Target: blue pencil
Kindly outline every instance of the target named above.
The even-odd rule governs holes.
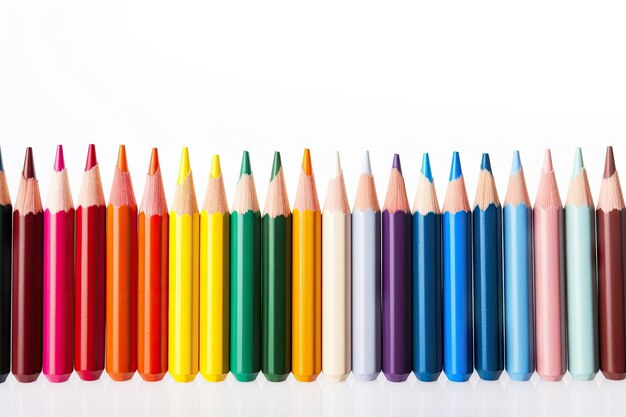
[[[535,348],[533,286],[532,211],[519,154],[516,150],[513,155],[512,167],[504,203],[503,215],[504,221],[503,233],[504,241],[504,281],[505,303],[506,370],[512,380],[521,381],[529,380],[535,370]]]
[[[464,182],[458,153],[454,151],[449,182],[443,207],[443,319],[444,363],[443,368],[448,379],[454,382],[463,382],[468,380],[473,372],[472,287],[472,264],[471,213]]]
[[[475,367],[480,378],[484,380],[498,380],[504,368],[502,269],[502,211],[492,173],[489,155],[485,153],[482,157],[481,170],[479,177],[473,213],[474,296],[474,318],[476,324],[474,328],[475,354]]]

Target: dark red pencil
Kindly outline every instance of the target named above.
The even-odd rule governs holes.
[[[88,150],[87,159],[77,203],[76,220],[75,313],[74,359],[76,372],[81,379],[86,381],[97,380],[103,372],[105,363],[105,290],[106,238],[105,234],[106,208],[95,147],[90,143]]]
[[[12,373],[19,382],[34,382],[42,371],[42,316],[43,294],[43,213],[38,182],[36,178],[32,150],[29,146],[26,150],[24,165],[17,196],[13,218],[13,290],[12,353]]]

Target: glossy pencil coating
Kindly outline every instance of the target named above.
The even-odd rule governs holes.
[[[44,212],[44,278],[43,309],[43,373],[49,381],[55,383],[67,381],[73,371],[73,325],[74,271],[74,230],[75,214],[68,176],[65,165],[62,145],[58,145],[53,174]]]
[[[321,323],[322,319],[321,302],[321,215],[309,149],[305,149],[300,177],[293,210],[292,265],[292,371],[295,378],[302,382],[310,382],[315,380],[321,371],[322,362],[321,353]]]
[[[248,152],[244,151],[242,160],[240,176],[238,181],[231,216],[231,328],[230,365],[231,371],[237,380],[241,382],[247,382],[255,380],[261,368],[261,323],[262,319],[261,298],[261,221],[258,201]]]
[[[626,210],[622,191],[614,159],[612,147],[607,147],[605,166],[596,213],[597,229],[598,280],[599,290],[598,304],[599,314],[600,368],[606,379],[619,380],[626,378],[626,333],[625,310],[626,250]]]
[[[99,379],[105,367],[105,298],[106,278],[105,274],[106,250],[106,207],[95,146],[91,143],[88,148],[87,158],[77,202],[76,217],[76,244],[74,294],[74,366],[78,375],[82,380],[91,381]]]
[[[537,372],[542,379],[549,381],[560,381],[567,369],[566,346],[566,326],[565,319],[566,309],[565,296],[563,226],[563,209],[552,164],[550,151],[546,150],[544,162],[537,197],[533,211],[534,231],[535,277],[537,365]]]
[[[169,217],[162,179],[157,148],[152,148],[149,169],[147,174],[138,217],[138,310],[137,318],[138,332],[138,353],[137,364],[138,372],[144,381],[160,381],[168,370],[168,306],[169,238]]]
[[[394,382],[401,382],[406,380],[412,369],[411,280],[411,215],[398,153],[394,157],[385,201],[382,214],[382,365],[382,371],[388,380]]]
[[[1,151],[0,153],[0,383],[4,382],[10,372],[11,328],[11,298],[12,232],[12,206],[3,164]]]
[[[595,218],[595,209],[589,186],[587,175],[583,162],[581,149],[577,147],[573,171],[565,206],[565,241],[566,277],[568,365],[572,378],[580,380],[590,380],[594,378],[599,369],[597,313],[596,249]]]
[[[106,230],[106,370],[112,380],[121,381],[130,380],[137,369],[137,259],[137,207],[127,162],[125,146],[120,144],[117,163],[114,173],[112,188],[107,207]]]
[[[515,151],[505,199],[503,212],[504,272],[505,324],[506,370],[512,380],[519,381],[529,380],[534,372],[535,368],[534,304],[532,210],[520,159],[519,152]]]
[[[208,381],[215,382],[225,380],[230,368],[230,358],[229,353],[230,339],[229,324],[230,312],[229,308],[230,302],[230,218],[220,164],[219,155],[213,155],[211,169],[202,210],[200,214],[200,337],[199,370],[203,377]]]
[[[275,152],[271,176],[262,219],[262,302],[263,316],[262,329],[263,333],[262,360],[262,370],[266,378],[272,382],[284,381],[288,376],[291,370],[291,296],[291,279],[292,269],[291,258],[292,220],[283,171],[279,152]]]
[[[337,152],[333,174],[328,186],[322,217],[322,257],[324,261],[322,265],[322,369],[325,379],[331,382],[340,382],[347,378],[351,370],[351,237],[351,216],[339,156]]]
[[[189,159],[188,149],[184,147],[182,153],[180,165],[173,203],[170,211],[169,228],[169,282],[168,323],[168,370],[176,382],[190,382],[194,380],[198,372],[199,326],[199,216],[194,184]]]
[[[412,246],[413,256],[412,268],[413,274],[413,305],[412,312],[413,334],[413,370],[416,376],[420,381],[429,382],[437,380],[442,370],[443,362],[442,263],[441,223],[442,218],[431,171],[429,157],[426,152],[423,157],[413,209],[413,242]]]
[[[474,298],[474,319],[475,367],[480,378],[486,380],[498,380],[504,368],[504,334],[503,311],[502,246],[502,211],[495,184],[488,154],[483,154],[473,214]]]
[[[443,334],[444,351],[443,370],[450,381],[457,382],[463,382],[468,380],[473,372],[473,333],[472,310],[472,233],[471,214],[463,177],[458,153],[454,151],[448,187],[444,201],[442,227],[443,265]]]
[[[36,179],[32,148],[28,147],[26,153],[13,215],[13,268],[12,315],[12,373],[18,382],[35,382],[42,370],[43,307],[43,212],[38,183]]]
[[[379,203],[369,158],[369,153],[365,152],[352,215],[352,370],[357,379],[368,381],[376,379],[381,370],[382,347],[381,334],[381,216]]]

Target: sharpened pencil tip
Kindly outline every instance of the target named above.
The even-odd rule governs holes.
[[[303,157],[302,166],[304,173],[308,176],[312,176],[313,174],[312,164],[311,159],[310,151],[307,147],[306,149],[305,147]]]
[[[492,173],[492,171],[489,154],[487,153],[483,153],[482,155],[481,166],[481,170],[486,170],[490,173]]]
[[[460,156],[458,152],[454,150],[453,154],[452,163],[450,173],[449,181],[452,181],[457,179],[462,176],[462,171],[461,167]]]
[[[25,179],[36,179],[36,177],[32,147],[27,147],[26,150],[22,174]]]
[[[608,146],[607,148],[605,160],[605,165],[604,170],[603,177],[607,179],[611,177],[616,171],[616,169],[613,150],[612,146]]]
[[[365,151],[363,155],[362,166],[362,173],[366,174],[370,176],[372,175],[371,164],[370,160],[369,151]]]
[[[334,167],[333,178],[334,178],[340,175],[342,169],[341,168],[340,156],[338,150],[336,153],[335,163]]]
[[[1,147],[0,149],[0,172],[4,172],[4,169],[2,156]]]
[[[511,175],[513,175],[520,171],[522,168],[521,159],[520,154],[518,150],[513,151],[513,157],[511,171]]]
[[[402,176],[402,170],[401,165],[400,158],[399,154],[395,153],[393,159],[392,168],[397,169]]]
[[[85,171],[89,171],[90,170],[98,164],[97,159],[96,153],[96,149],[94,144],[89,144],[85,167]]]
[[[117,163],[117,168],[122,172],[128,172],[128,165],[125,145],[120,145],[119,147]]]
[[[428,153],[424,153],[423,156],[422,161],[421,172],[424,177],[430,182],[432,183],[433,179],[430,162]]]
[[[222,174],[221,169],[220,159],[218,154],[214,154],[212,158],[211,168],[210,173],[211,178],[215,179],[220,178]]]
[[[159,161],[158,150],[157,148],[152,148],[150,162],[148,174],[150,175],[154,175],[157,171],[158,170],[160,165]]]
[[[182,185],[187,177],[191,171],[189,156],[188,148],[183,146],[181,157],[178,176],[177,184]]]
[[[65,169],[65,164],[64,157],[63,148],[61,144],[57,145],[56,153],[54,165],[54,171],[59,172]]]
[[[553,172],[553,166],[552,162],[551,153],[549,149],[546,149],[544,155],[543,170],[545,173],[549,173]]]
[[[584,164],[582,155],[582,151],[580,147],[577,147],[575,151],[575,157],[572,175],[572,179],[573,179],[579,175],[580,173],[584,168]]]
[[[278,174],[280,170],[282,165],[281,156],[279,151],[275,151],[274,156],[272,167],[272,170],[271,174],[270,181],[274,179]]]
[[[252,171],[250,159],[248,151],[244,150],[243,153],[240,171],[240,177],[244,175],[252,175]]]

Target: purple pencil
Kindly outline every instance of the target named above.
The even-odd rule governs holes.
[[[382,215],[382,304],[383,352],[382,371],[388,380],[394,382],[401,382],[406,380],[412,369],[411,355],[412,349],[411,324],[411,215],[404,180],[402,174],[399,155],[395,153]]]

